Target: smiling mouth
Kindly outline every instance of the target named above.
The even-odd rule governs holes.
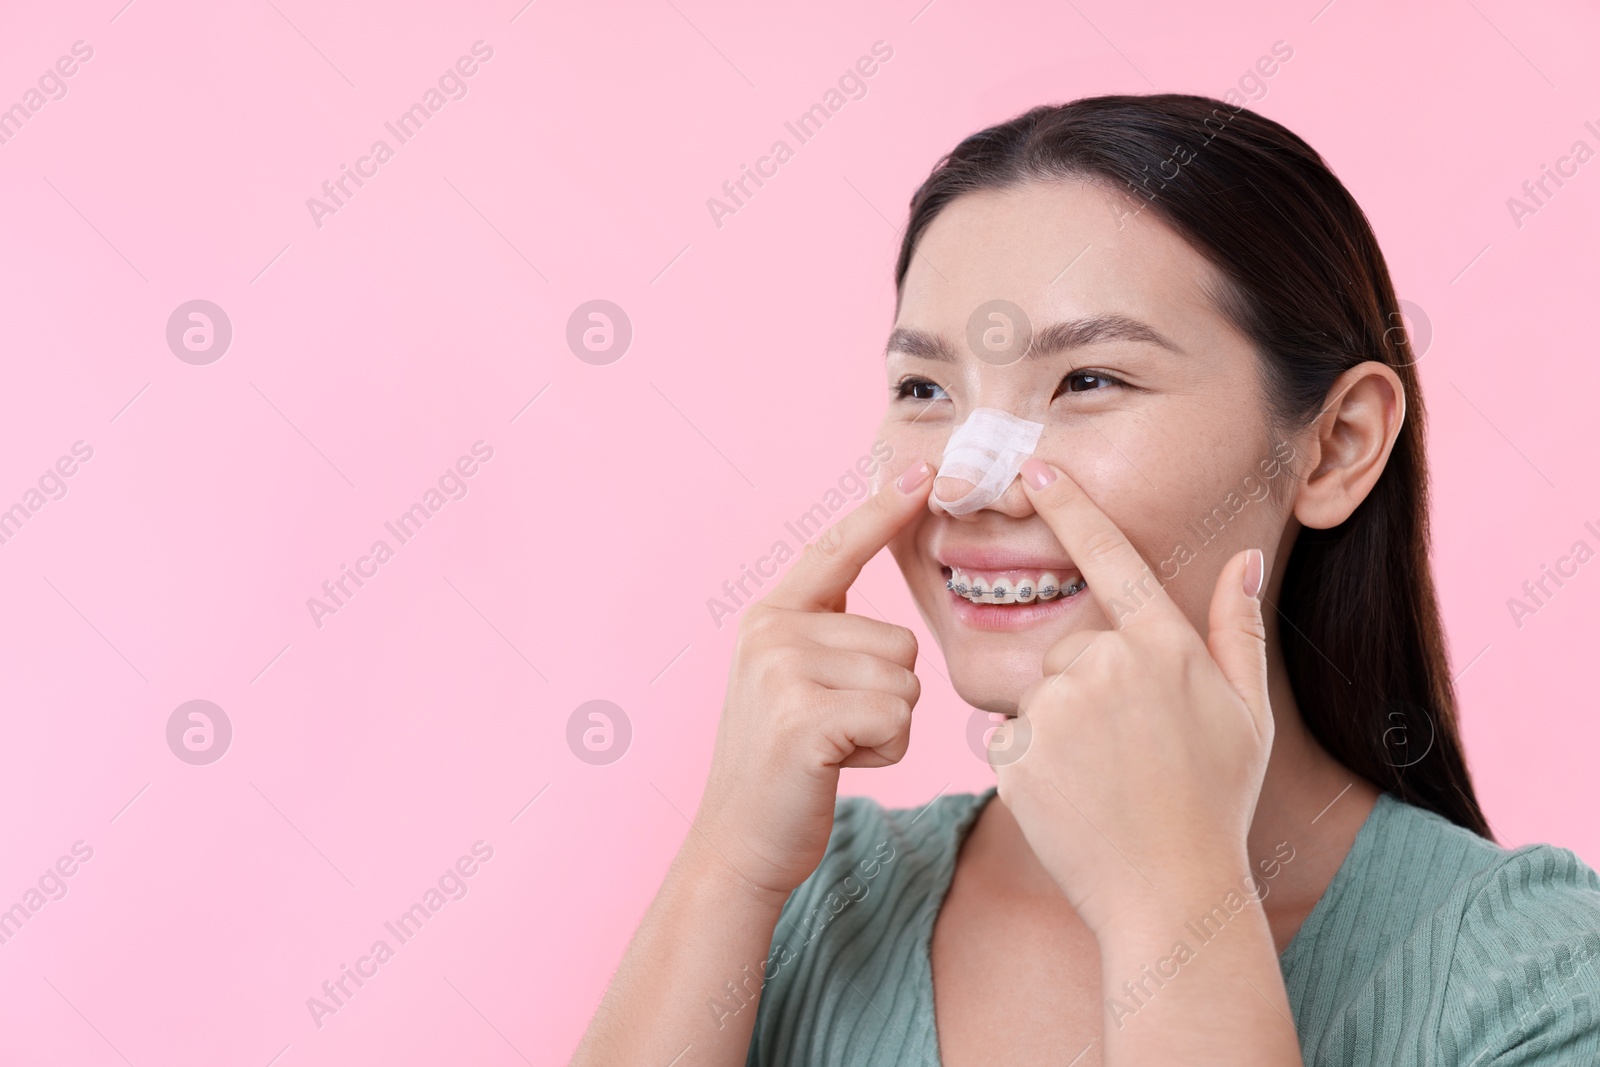
[[[985,572],[944,565],[941,569],[946,579],[946,588],[954,594],[975,604],[994,605],[1016,605],[1076,596],[1088,587],[1082,576],[1073,574],[1059,575],[1053,571],[1013,571]]]

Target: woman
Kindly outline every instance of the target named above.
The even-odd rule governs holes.
[[[813,1064],[1161,1063],[1530,1065],[1600,1061],[1600,878],[1568,851],[1543,845],[1508,851],[1493,842],[1466,768],[1428,558],[1422,398],[1385,263],[1362,211],[1309,145],[1273,121],[1206,97],[1106,96],[1035,110],[965,139],[916,191],[897,266],[897,318],[885,352],[890,396],[881,431],[904,470],[810,547],[741,625],[711,774],[694,824],[579,1050],[576,1063]],[[903,758],[919,689],[911,631],[845,612],[849,584],[880,547],[891,548],[964,701],[1008,718],[989,745],[997,787],[903,811],[836,794],[839,767],[881,767]],[[979,408],[1042,427],[1021,473],[977,510],[946,509],[975,486],[938,469],[947,440]]]

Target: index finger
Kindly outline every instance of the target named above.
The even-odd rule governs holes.
[[[923,509],[933,480],[933,469],[926,461],[917,461],[893,482],[886,482],[864,502],[809,543],[794,565],[765,600],[769,605],[796,610],[821,611],[844,611],[846,592],[867,562]]]
[[[1107,618],[1119,629],[1148,612],[1151,618],[1184,616],[1167,594],[1160,579],[1113,522],[1064,471],[1040,459],[1030,458],[1021,465],[1021,479],[1032,504],[1069,554]]]

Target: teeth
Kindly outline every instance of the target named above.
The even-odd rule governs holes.
[[[1038,596],[1040,600],[1049,600],[1055,598],[1060,591],[1057,576],[1051,572],[1044,572],[1039,577]]]
[[[994,579],[992,585],[987,585],[982,577],[953,568],[946,584],[948,589],[975,603],[1012,604],[1051,600],[1059,596],[1071,596],[1085,588],[1086,584],[1080,579],[1073,579],[1064,586],[1053,572],[1044,572],[1035,576],[1021,575],[1014,579],[1002,576]]]

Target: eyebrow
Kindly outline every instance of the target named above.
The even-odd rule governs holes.
[[[1186,355],[1183,349],[1144,322],[1115,312],[1052,323],[1036,332],[1026,358],[1035,359],[1094,344],[1121,341],[1146,344],[1160,347],[1179,355]],[[901,327],[892,331],[885,346],[885,356],[894,351],[937,362],[957,362],[959,358],[955,349],[943,336],[910,327]]]

